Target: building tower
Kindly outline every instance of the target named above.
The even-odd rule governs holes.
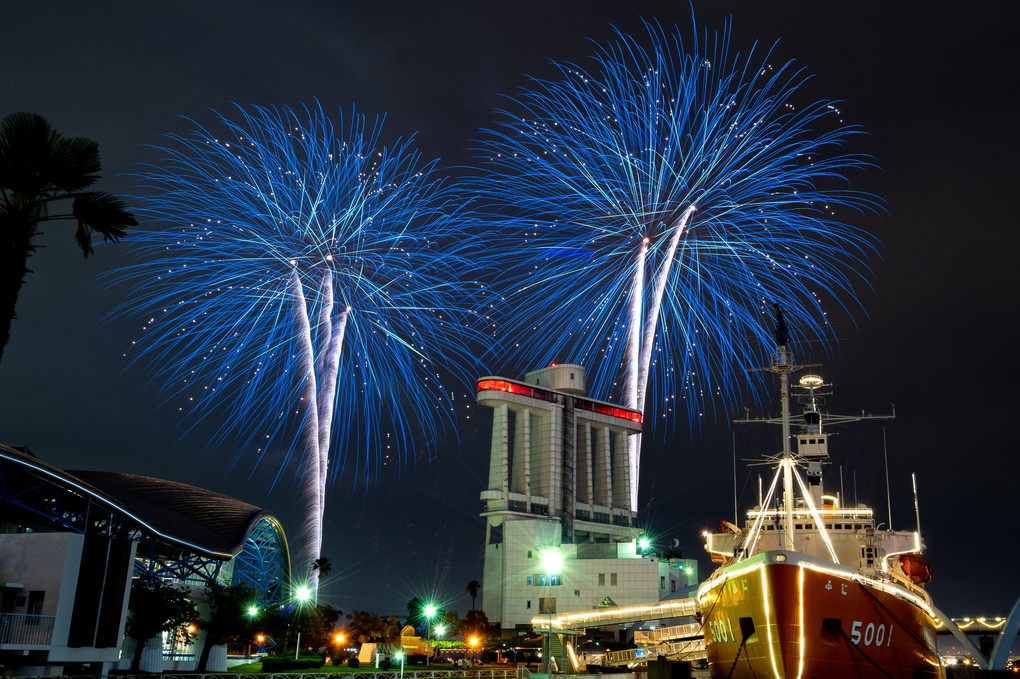
[[[478,403],[494,409],[488,487],[481,493],[486,529],[482,600],[489,621],[498,622],[503,630],[531,630],[531,620],[540,613],[581,611],[608,605],[623,605],[656,601],[697,579],[696,562],[684,563],[687,572],[683,576],[677,562],[648,557],[638,548],[637,513],[631,509],[631,485],[627,438],[641,432],[642,413],[585,397],[585,369],[577,364],[555,365],[526,374],[523,382],[497,377],[482,377],[477,384]],[[562,565],[551,568],[542,561],[551,556]]]

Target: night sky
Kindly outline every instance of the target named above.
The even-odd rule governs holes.
[[[864,312],[839,326],[840,349],[830,357],[801,348],[796,358],[827,363],[823,373],[835,386],[832,410],[888,412],[894,403],[898,419],[887,428],[894,528],[914,527],[910,473],[918,474],[921,525],[935,577],[930,589],[937,605],[952,616],[1005,615],[1019,595],[1020,540],[1012,532],[1020,459],[1012,416],[1019,411],[1018,385],[1017,222],[1012,209],[1018,186],[1018,59],[1015,40],[1020,8],[1014,0],[975,3],[762,1],[694,2],[699,23],[716,30],[732,15],[734,49],[778,43],[775,62],[793,59],[816,75],[811,86],[818,96],[841,100],[845,120],[867,128],[853,149],[872,155],[880,169],[856,176],[856,186],[884,198],[886,213],[852,220],[882,241],[881,256],[871,261],[873,290],[859,290]],[[549,60],[585,62],[593,44],[611,39],[613,26],[640,36],[642,17],[691,32],[687,2],[520,1],[514,2],[186,2],[9,2],[0,29],[0,117],[23,109],[44,115],[62,134],[98,140],[104,164],[99,190],[131,194],[131,177],[163,134],[191,128],[181,115],[211,124],[210,108],[227,112],[232,103],[296,106],[319,99],[325,110],[387,114],[384,138],[416,133],[420,150],[450,166],[469,164],[471,139],[493,119],[492,110],[534,76],[553,76]],[[272,469],[230,468],[233,447],[208,448],[215,422],[185,431],[173,406],[123,356],[144,319],[108,319],[121,291],[104,289],[98,274],[126,263],[123,246],[102,246],[86,261],[74,247],[71,223],[49,225],[35,256],[0,370],[0,442],[29,448],[40,458],[67,469],[105,469],[162,477],[223,492],[275,511],[295,540],[299,514],[286,483],[269,492]],[[471,606],[465,583],[482,578],[483,523],[478,496],[486,483],[490,417],[463,393],[458,438],[441,442],[436,460],[420,460],[400,474],[391,464],[370,487],[343,481],[328,500],[324,553],[335,564],[322,596],[340,609],[404,615],[409,598],[431,596],[462,612]],[[647,437],[642,458],[641,516],[660,541],[678,538],[685,555],[701,558],[703,577],[711,571],[701,549],[700,532],[733,517],[733,475],[730,419],[719,413],[667,439]],[[887,522],[881,428],[871,427],[836,439],[832,454],[845,462],[844,492],[870,503]],[[748,458],[769,441],[762,434],[740,430],[737,455]],[[755,499],[757,481],[742,470],[738,477],[742,509]]]

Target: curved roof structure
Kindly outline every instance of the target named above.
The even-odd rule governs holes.
[[[163,479],[120,473],[96,471],[71,471],[67,473],[84,481],[134,514],[160,534],[172,539],[193,544],[215,554],[230,556],[240,551],[251,526],[262,516],[269,512],[234,498],[200,488]]]
[[[117,515],[119,520],[164,542],[176,545],[194,553],[220,559],[229,559],[243,550],[248,533],[262,518],[273,518],[270,512],[231,497],[200,488],[167,480],[113,472],[91,471],[65,471],[40,460],[27,451],[0,445],[0,463],[12,471],[16,469],[35,477],[42,477],[86,496],[90,502],[97,502]],[[58,523],[67,523],[68,516],[54,517]]]

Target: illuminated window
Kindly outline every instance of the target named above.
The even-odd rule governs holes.
[[[532,584],[533,579],[532,576],[528,576],[527,579],[527,585],[531,586]]]

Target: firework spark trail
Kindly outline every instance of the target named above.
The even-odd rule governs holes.
[[[647,45],[620,33],[615,43],[597,49],[590,68],[558,63],[558,79],[533,82],[480,140],[482,171],[472,180],[480,202],[495,215],[502,215],[509,272],[503,280],[511,313],[497,320],[510,345],[499,349],[525,368],[567,359],[588,366],[592,395],[646,411],[648,428],[665,434],[680,411],[694,424],[708,404],[729,410],[738,405],[746,367],[768,363],[772,304],[779,303],[803,340],[819,339],[826,348],[836,339],[823,305],[834,304],[846,311],[859,308],[854,288],[866,281],[867,259],[876,249],[873,237],[847,222],[841,213],[876,212],[879,201],[846,185],[848,173],[871,166],[870,160],[843,148],[861,129],[844,123],[835,101],[802,101],[808,76],[788,63],[773,68],[770,53],[731,57],[729,30],[685,44],[679,35],[648,24]],[[631,455],[632,489],[636,491],[637,451]]]
[[[293,466],[306,512],[304,543],[295,559],[295,575],[302,578],[321,550],[327,486],[347,470],[357,483],[391,464],[399,469],[431,456],[453,418],[452,397],[439,378],[440,370],[462,384],[470,384],[478,369],[468,346],[481,284],[475,284],[477,241],[465,231],[460,198],[438,179],[434,162],[424,162],[406,139],[385,147],[379,143],[380,123],[369,128],[361,115],[335,128],[320,107],[298,110],[240,106],[238,122],[219,115],[215,133],[200,126],[160,148],[165,158],[141,174],[140,212],[151,225],[131,235],[138,263],[111,274],[112,283],[129,288],[115,315],[147,318],[131,356],[157,375],[168,397],[194,426],[206,419],[220,423],[209,446],[219,446],[235,435],[240,443],[234,462],[275,466],[274,487]]]

